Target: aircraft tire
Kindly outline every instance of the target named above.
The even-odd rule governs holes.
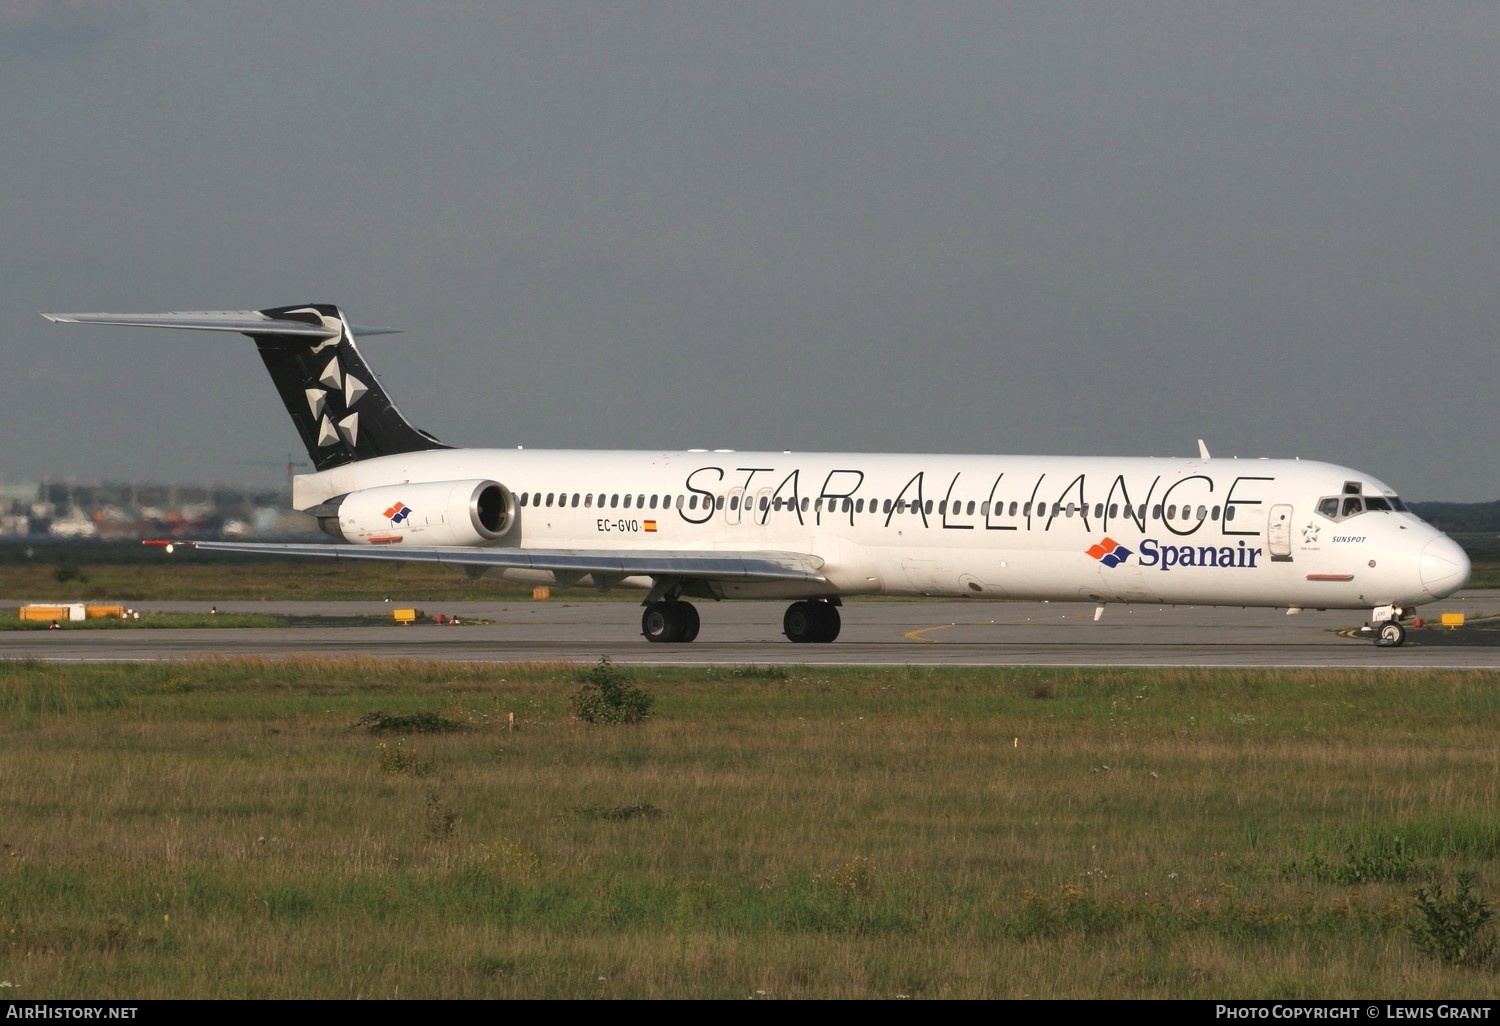
[[[799,601],[788,606],[783,622],[783,634],[794,643],[825,643],[833,641],[840,633],[841,621],[838,609],[829,603],[817,601]]]
[[[1399,647],[1405,642],[1405,628],[1397,621],[1391,620],[1383,623],[1379,626],[1377,634],[1376,645],[1380,647]]]
[[[683,618],[671,604],[664,602],[653,602],[646,606],[642,615],[642,635],[651,643],[673,643],[683,640],[686,625]]]
[[[815,626],[815,616],[809,608],[814,604],[800,600],[788,606],[783,619],[783,633],[793,643],[806,643],[814,640]]]
[[[818,632],[815,641],[821,643],[830,643],[838,637],[841,629],[841,616],[837,607],[825,602],[816,602],[811,604],[815,610],[818,621]]]
[[[683,626],[683,633],[679,640],[683,643],[689,643],[695,640],[699,633],[700,625],[700,619],[696,607],[690,603],[684,602],[678,602],[674,604],[681,618]]]

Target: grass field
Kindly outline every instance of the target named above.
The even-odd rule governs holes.
[[[1492,899],[1500,892],[1500,673],[738,668],[713,671],[635,671],[625,680],[655,697],[651,719],[637,726],[591,726],[569,715],[579,671],[559,666],[227,661],[92,666],[0,662],[0,978],[7,998],[413,997],[1128,998],[1500,998]]]

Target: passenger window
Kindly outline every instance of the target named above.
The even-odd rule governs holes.
[[[584,496],[584,504],[585,508],[591,508],[593,503],[593,497],[592,492]]]
[[[725,503],[725,497],[721,495],[715,498],[714,505],[714,510],[723,510]]]
[[[1166,519],[1175,519],[1176,511],[1175,504],[1167,506]]]

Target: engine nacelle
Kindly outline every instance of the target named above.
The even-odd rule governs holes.
[[[379,544],[402,543],[439,546],[483,546],[501,541],[512,529],[516,519],[516,505],[512,492],[493,480],[464,480],[383,486],[356,491],[328,501],[308,511],[317,517],[320,529],[335,538],[352,543]]]

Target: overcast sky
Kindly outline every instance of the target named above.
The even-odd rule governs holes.
[[[404,328],[361,346],[407,416],[445,441],[461,445],[1191,455],[1202,436],[1216,456],[1302,456],[1360,467],[1415,500],[1500,499],[1496,393],[1500,356],[1500,5],[1487,2],[842,2],[526,3],[441,0],[0,0],[0,477],[272,483],[297,438],[248,339],[233,335],[48,325],[37,311],[246,309],[313,301],[338,302],[355,322]]]

